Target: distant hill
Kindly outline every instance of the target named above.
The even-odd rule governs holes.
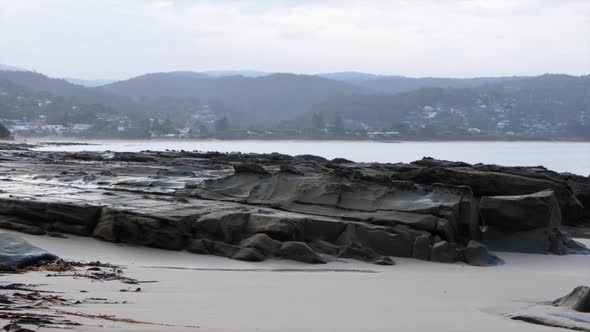
[[[168,72],[167,74],[175,76],[191,78],[200,78],[204,79],[205,78],[209,78],[210,76],[204,73],[199,72],[187,71],[171,71],[173,72]]]
[[[12,66],[4,65],[5,64],[0,64],[0,71],[28,71],[25,69]]]
[[[96,113],[126,115],[132,121],[145,123],[165,119],[182,126],[212,125],[217,119],[228,118],[232,128],[308,128],[323,121],[327,126],[337,123],[345,129],[403,131],[423,134],[409,137],[438,137],[425,135],[429,132],[490,132],[535,139],[558,138],[590,139],[590,76],[546,75],[534,77],[474,78],[470,79],[385,77],[361,73],[340,73],[316,75],[272,74],[258,77],[232,76],[212,77],[204,73],[178,71],[174,72],[149,74],[96,87],[87,87],[33,72],[0,70],[0,118],[15,119],[44,115],[54,123],[90,123],[96,119]],[[393,93],[383,91],[403,91]]]
[[[63,79],[52,78],[35,72],[0,71],[0,88],[4,87],[4,106],[0,104],[0,116],[16,118],[19,110],[23,111],[21,116],[39,115],[45,112],[55,113],[69,113],[60,118],[64,119],[69,118],[77,119],[77,117],[71,117],[71,108],[93,109],[97,112],[104,113],[115,113],[129,116],[130,118],[144,121],[150,118],[163,118],[170,117],[175,118],[182,123],[192,114],[203,108],[203,102],[193,94],[172,97],[158,94],[142,98],[113,93],[99,87],[94,88],[73,84]],[[216,101],[212,101],[219,116],[230,116],[237,121],[241,121],[242,117],[235,110]],[[45,101],[50,102],[51,107],[38,108],[34,106]],[[60,105],[64,108],[70,108],[68,112],[64,110],[54,110],[54,105]],[[25,106],[18,97],[32,105],[31,107]],[[185,79],[182,75],[173,74],[170,76]],[[85,117],[90,120],[90,110]]]
[[[334,73],[327,73],[315,74],[318,76],[330,79],[347,82],[352,83],[361,82],[370,80],[374,80],[383,77],[390,77],[386,76],[359,72],[336,72]]]
[[[545,75],[536,77],[518,79],[486,84],[472,88],[452,88],[428,87],[396,94],[374,94],[333,99],[314,105],[304,119],[310,118],[312,113],[322,113],[327,120],[340,117],[346,120],[364,123],[375,127],[390,128],[404,124],[418,126],[433,125],[450,130],[469,127],[485,130],[508,132],[518,132],[527,131],[537,133],[565,130],[565,126],[579,124],[585,121],[590,126],[590,76]],[[590,129],[587,134],[582,135],[590,138]]]
[[[234,76],[255,77],[259,77],[271,75],[272,73],[268,72],[248,70],[218,70],[216,71],[206,71],[202,72],[202,73],[211,77],[219,77]]]
[[[0,71],[0,82],[7,94],[6,98],[14,104],[14,99],[10,99],[11,96],[20,96],[27,100],[39,102],[48,101],[53,105],[44,110],[27,108],[25,113],[36,114],[40,112],[56,112],[53,107],[58,104],[71,109],[75,107],[89,106],[97,112],[125,114],[136,119],[148,117],[155,114],[168,113],[178,113],[187,108],[185,99],[175,100],[163,103],[159,98],[144,102],[127,97],[110,93],[99,89],[73,84],[64,79],[52,78],[39,73],[23,71]],[[18,102],[19,108],[24,110],[22,104]],[[61,110],[57,111],[66,112]]]
[[[548,122],[563,122],[568,120],[577,121],[576,117],[584,114],[590,121],[590,75],[582,76],[575,76],[556,74],[547,74],[541,76],[484,85],[474,90],[480,99],[489,104],[499,104],[515,113],[535,116]]]
[[[82,94],[87,90],[84,87],[72,84],[63,79],[51,78],[39,73],[28,71],[2,71],[0,74],[0,80],[5,80],[30,89],[36,91],[45,91],[57,96],[76,96]]]
[[[317,76],[350,83],[380,93],[396,93],[405,92],[427,87],[450,88],[472,88],[491,83],[510,81],[523,78],[521,77],[489,77],[467,78],[440,78],[432,77],[418,78],[390,75],[379,75],[356,72],[341,72],[337,73],[319,74]]]
[[[194,71],[177,71],[167,72],[167,74],[171,74],[175,75],[191,77],[210,78],[228,77],[235,76],[240,76],[253,78],[271,75],[273,73],[267,72],[247,70],[211,70],[209,71],[196,72]]]
[[[91,80],[72,78],[63,78],[68,82],[77,85],[88,87],[95,87],[102,86],[108,84],[110,84],[116,82],[116,80],[100,79],[95,80]]]
[[[204,77],[200,75],[190,75],[174,72],[149,74],[103,86],[98,89],[109,93],[136,98],[166,97],[171,98],[195,98],[209,102],[219,102],[241,113],[246,114],[245,121],[264,124],[273,123],[290,118],[306,111],[314,104],[331,98],[353,94],[369,93],[369,90],[346,83],[309,75],[281,74],[272,74],[267,76],[257,77],[230,76],[224,77]]]
[[[66,98],[49,93],[46,89],[38,90],[23,86],[11,81],[5,80],[0,71],[0,118],[4,119],[21,120],[43,116],[47,119],[50,124],[83,123],[87,123],[95,119],[97,113],[117,113],[101,104],[83,103],[74,98]]]

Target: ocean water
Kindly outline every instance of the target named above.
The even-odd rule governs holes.
[[[135,152],[144,150],[163,151],[167,149],[172,150],[268,153],[276,152],[290,155],[309,154],[321,156],[329,159],[340,157],[359,162],[408,162],[427,157],[472,163],[486,163],[513,166],[536,166],[541,165],[558,172],[569,172],[586,176],[590,175],[590,142],[412,142],[390,143],[363,141],[227,141],[205,140],[153,140],[141,141],[103,140],[101,141],[85,141],[88,145],[47,145],[38,149],[48,151],[100,151]]]

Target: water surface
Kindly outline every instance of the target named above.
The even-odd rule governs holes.
[[[167,149],[172,150],[268,153],[275,152],[292,155],[311,154],[331,159],[339,157],[359,162],[410,162],[426,156],[435,158],[473,163],[487,163],[514,166],[534,166],[541,165],[559,172],[569,172],[587,176],[590,172],[590,142],[416,142],[386,143],[366,141],[227,141],[205,140],[155,140],[141,141],[103,140],[101,141],[87,141],[90,145],[46,146],[39,149],[49,151],[101,151],[108,150],[120,152],[135,152],[144,150],[163,151]]]

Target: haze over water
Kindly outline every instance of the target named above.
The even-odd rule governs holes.
[[[427,156],[439,159],[477,163],[499,164],[509,166],[536,166],[541,165],[558,172],[569,172],[585,176],[590,175],[590,143],[586,142],[419,142],[385,143],[365,141],[258,141],[172,140],[128,141],[118,140],[116,141],[86,141],[93,145],[68,145],[62,146],[50,145],[38,149],[48,151],[97,151],[136,152],[144,150],[161,151],[170,150],[235,152],[250,153],[270,153],[274,152],[292,155],[309,154],[321,156],[329,159],[344,158],[359,162],[410,162]]]

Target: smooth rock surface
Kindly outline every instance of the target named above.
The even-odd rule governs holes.
[[[23,268],[37,263],[43,261],[55,260],[59,257],[35,246],[18,236],[12,234],[0,233],[0,270],[7,269]]]
[[[460,253],[464,259],[465,262],[471,265],[478,266],[494,266],[500,264],[501,260],[495,255],[489,252],[487,248],[482,244],[476,241],[471,240],[465,248],[460,251]]]
[[[302,242],[288,241],[282,244],[280,250],[280,255],[285,258],[312,264],[322,264],[326,262],[306,244]]]
[[[552,190],[545,190],[527,195],[507,196],[483,196],[479,205],[483,223],[492,227],[498,227],[506,230],[517,231],[523,231],[541,228],[551,228],[561,225],[561,211],[554,194]]]
[[[0,227],[33,234],[61,233],[95,237],[108,241],[254,261],[272,258],[285,258],[320,262],[351,258],[380,264],[388,262],[388,256],[413,258],[443,262],[453,262],[463,258],[461,254],[472,239],[488,245],[489,235],[499,235],[492,250],[504,251],[515,243],[514,251],[564,254],[588,252],[585,248],[572,240],[569,230],[562,230],[561,220],[571,225],[575,220],[571,217],[587,210],[580,203],[585,197],[585,180],[576,176],[559,174],[539,167],[519,168],[424,159],[410,164],[364,164],[340,159],[333,161],[311,156],[292,156],[277,154],[229,154],[214,152],[80,152],[76,153],[31,151],[25,146],[5,147],[0,151],[4,160],[0,164]],[[292,242],[302,250],[287,250]],[[509,211],[508,219],[496,217]],[[547,192],[537,192],[550,188],[554,198]],[[505,198],[484,198],[499,195]],[[499,207],[490,207],[490,201]]]
[[[571,292],[567,295],[554,301],[553,304],[555,306],[568,308],[577,311],[581,312],[590,313],[590,287],[586,286],[578,286]]]

